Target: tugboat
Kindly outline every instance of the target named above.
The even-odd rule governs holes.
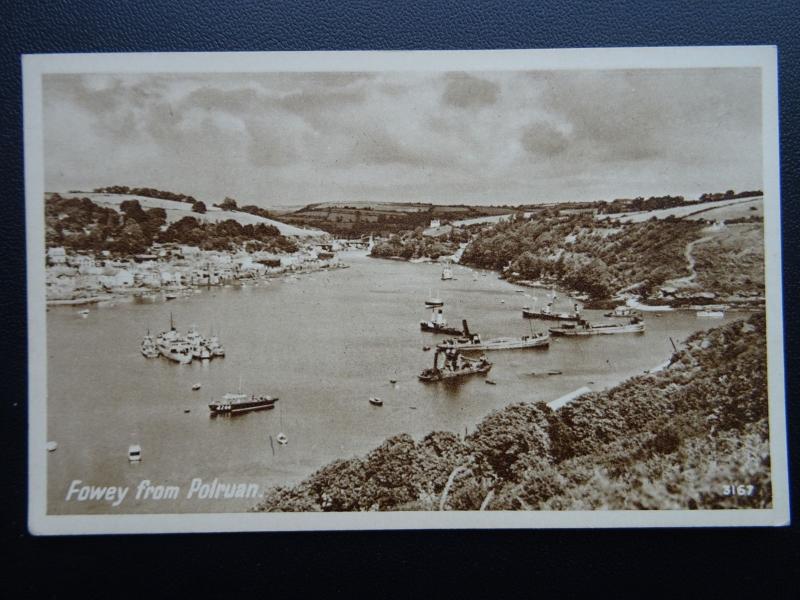
[[[557,327],[549,328],[549,332],[554,335],[565,336],[582,336],[631,333],[643,333],[645,330],[645,325],[642,319],[637,316],[633,316],[627,324],[618,324],[614,323],[604,324],[592,324],[582,318],[577,323],[565,323]]]
[[[278,398],[261,395],[257,396],[253,394],[249,395],[241,393],[226,393],[222,398],[214,401],[208,405],[212,416],[223,414],[236,414],[244,412],[274,408]]]
[[[141,345],[141,351],[143,355],[147,358],[156,358],[159,356],[159,352],[155,342],[153,338],[148,329],[146,334],[143,339]]]
[[[445,350],[437,349],[434,358],[433,367],[422,371],[417,377],[424,382],[436,382],[448,379],[461,377],[474,374],[487,374],[493,365],[483,356],[476,358],[470,358],[465,356],[457,349],[451,349]],[[440,369],[438,358],[440,354],[445,354],[444,363]]]
[[[552,313],[552,301],[540,310],[524,309],[523,308],[522,313],[523,318],[546,320],[565,321],[577,321],[581,319],[580,314],[580,308],[578,304],[574,304],[574,313]]]
[[[463,331],[453,327],[448,327],[441,308],[437,309],[433,308],[431,312],[431,316],[429,320],[420,322],[420,329],[428,332],[459,336],[463,335]]]

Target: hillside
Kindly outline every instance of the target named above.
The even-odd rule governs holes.
[[[294,487],[272,489],[254,511],[472,510],[716,509],[769,507],[771,503],[770,466],[767,413],[765,316],[756,316],[691,336],[662,372],[635,377],[607,391],[587,394],[555,412],[542,403],[512,405],[488,415],[466,438],[449,432],[432,432],[419,442],[406,435],[394,436],[365,456],[334,461]],[[725,487],[732,483],[747,486],[745,495],[729,494]]]
[[[348,237],[356,237],[364,235],[385,235],[429,227],[432,220],[460,220],[513,213],[513,209],[504,207],[453,205],[438,205],[423,203],[354,202],[343,203],[320,203],[310,204],[292,213],[283,214],[282,218],[288,222],[316,227],[337,235]]]
[[[671,219],[659,222],[625,223],[614,221],[596,221],[592,214],[564,215],[548,211],[527,220],[501,223],[481,231],[467,247],[461,259],[461,263],[497,270],[506,269],[508,279],[529,280],[553,277],[572,289],[587,293],[596,299],[606,298],[621,289],[639,285],[645,295],[669,279],[689,273],[683,251],[688,243],[701,237],[702,224],[694,221]]]
[[[174,223],[187,216],[191,216],[199,221],[209,223],[217,223],[231,219],[242,225],[254,225],[261,224],[275,226],[282,235],[293,237],[316,237],[326,233],[318,229],[305,229],[278,221],[239,211],[226,211],[214,206],[208,206],[205,213],[198,213],[194,211],[191,203],[139,195],[89,192],[79,192],[80,198],[86,197],[99,206],[111,208],[120,213],[120,206],[124,201],[137,200],[143,209],[160,208],[166,210],[166,219],[168,224]]]

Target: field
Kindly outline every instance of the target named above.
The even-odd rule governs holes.
[[[754,198],[733,204],[711,208],[706,210],[700,209],[703,212],[697,212],[687,216],[684,218],[696,220],[699,219],[714,220],[719,221],[733,219],[745,218],[753,216],[763,217],[763,198]]]
[[[597,215],[596,219],[614,219],[623,222],[635,223],[642,222],[655,218],[660,220],[672,216],[676,218],[711,219],[734,218],[730,216],[711,216],[711,213],[724,214],[723,209],[733,211],[739,208],[739,205],[752,206],[754,202],[762,202],[764,198],[741,198],[725,201],[716,201],[651,211],[644,211],[631,213],[609,214],[603,214]],[[746,216],[757,213],[751,210]]]

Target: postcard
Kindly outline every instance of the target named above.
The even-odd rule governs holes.
[[[775,47],[568,49],[564,50],[25,55],[23,64],[29,338],[29,530],[38,535],[126,533],[364,529],[657,527],[787,525],[789,518],[782,331],[777,76]]]

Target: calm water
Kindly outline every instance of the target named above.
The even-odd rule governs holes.
[[[473,271],[456,266],[454,281],[441,282],[439,266],[370,259],[356,253],[342,256],[353,268],[242,288],[214,288],[174,301],[117,302],[115,306],[93,307],[87,319],[77,315],[77,307],[53,307],[48,314],[48,439],[58,442],[58,450],[48,455],[48,496],[50,513],[163,512],[228,512],[248,509],[254,500],[184,499],[191,480],[255,483],[262,487],[295,483],[332,460],[363,454],[394,434],[406,432],[418,439],[434,429],[465,433],[492,410],[520,401],[549,401],[585,385],[597,391],[664,362],[671,354],[670,335],[678,342],[693,331],[722,323],[720,319],[697,319],[693,313],[670,313],[648,318],[646,334],[553,339],[550,348],[491,353],[493,387],[481,377],[468,378],[456,385],[418,383],[416,374],[432,363],[433,351],[422,352],[422,346],[444,338],[419,331],[419,321],[430,313],[422,304],[431,289],[440,292],[451,325],[467,317],[472,330],[485,336],[522,335],[545,327],[545,322],[523,320],[520,307],[533,302],[526,294],[544,296],[543,290],[524,290],[500,280],[492,272],[473,281]],[[181,331],[196,323],[201,332],[219,331],[228,355],[223,359],[183,366],[160,359],[145,359],[138,350],[144,331],[158,332],[167,327],[172,312]],[[238,389],[241,377],[242,391],[278,395],[277,409],[227,418],[209,418],[207,401]],[[122,506],[112,509],[107,501],[65,502],[66,489],[75,478],[86,484],[132,486]],[[135,486],[142,480],[182,487],[178,501],[134,501]],[[143,462],[130,465],[126,457],[129,444],[142,445]],[[282,430],[290,439],[286,446],[269,443]],[[380,409],[367,404],[373,394],[385,399]],[[564,371],[560,376],[531,376],[552,369]],[[604,320],[600,311],[586,311],[592,320]],[[201,391],[190,390],[194,382],[202,383]],[[568,301],[555,308],[568,309]]]

